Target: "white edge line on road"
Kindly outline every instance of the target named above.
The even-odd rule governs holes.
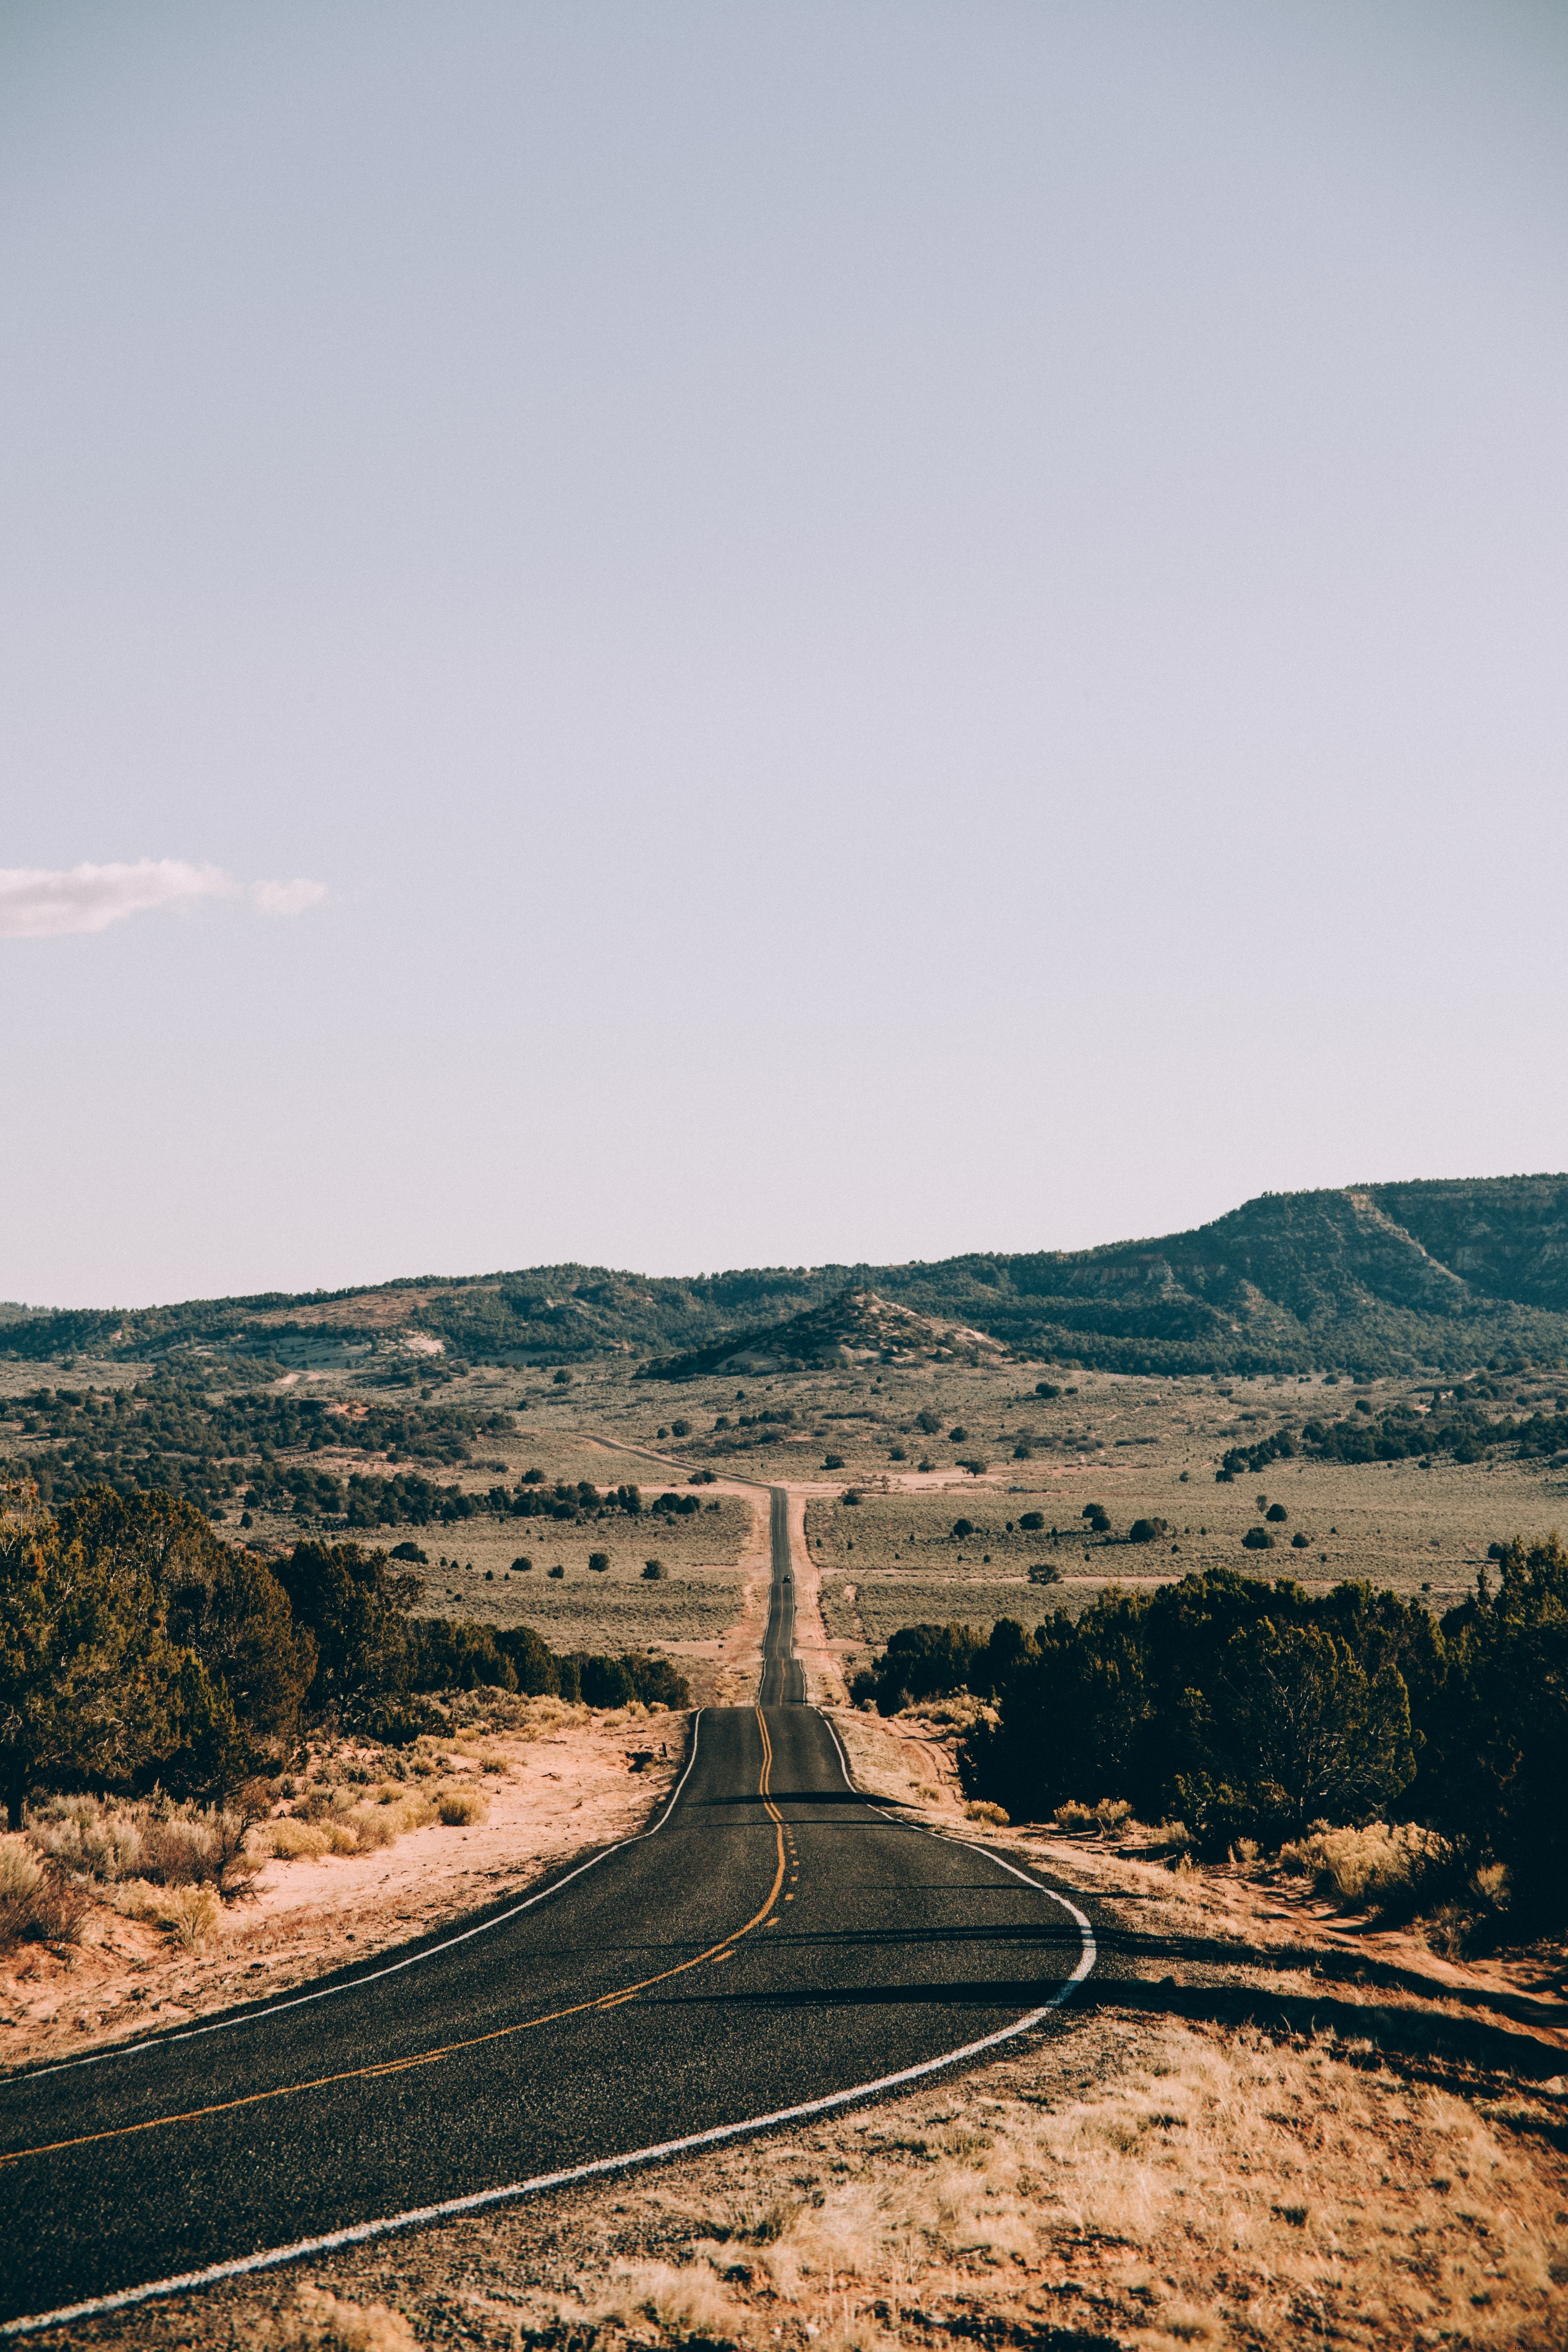
[[[659,1819],[648,1829],[605,1848],[548,1885],[497,1915],[422,1950],[342,1982],[301,1993],[244,2014],[148,2038],[142,2042],[117,2046],[45,2067],[22,2071],[0,2079],[0,2086],[39,2081],[60,2072],[104,2063],[194,2039],[258,2023],[300,2006],[354,1991],[439,1956],[508,1922],[555,1894],[610,1856],[656,1834],[666,1825],[694,1767],[697,1756],[700,1721],[703,1707],[693,1712],[690,1755]]]
[[[982,2053],[1033,2028],[1064,2002],[1094,1966],[1096,1954],[1090,1922],[1071,1904],[1047,1887],[1037,1888],[1068,1912],[1079,1925],[1084,1946],[1078,1966],[1049,2001],[995,2032],[906,2069],[819,2098],[748,2119],[495,2189],[373,2220],[194,2272],[150,2283],[47,2313],[28,2315],[0,2325],[0,2339],[24,2336],[368,2242],[395,2231],[471,2213],[542,2191],[651,2163],[818,2115],[914,2082]],[[1035,1885],[1021,1871],[1012,1874]]]

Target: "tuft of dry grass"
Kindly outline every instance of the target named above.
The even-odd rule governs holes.
[[[417,2352],[417,2340],[406,2318],[382,2302],[363,2305],[340,2298],[329,2290],[306,2285],[298,2290],[291,2310],[269,2324],[260,2338],[269,2352]]]

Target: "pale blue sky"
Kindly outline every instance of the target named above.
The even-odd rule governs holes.
[[[0,1297],[107,1303],[579,1258],[658,1270],[1079,1244],[1194,1223],[1263,1188],[1568,1166],[1563,914],[1568,726],[1568,14],[1560,5],[0,5],[0,868],[170,867],[0,887],[6,1113]]]

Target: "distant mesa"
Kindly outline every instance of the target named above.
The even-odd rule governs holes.
[[[422,1276],[333,1292],[221,1298],[143,1309],[40,1311],[15,1302],[0,1307],[0,1357],[68,1364],[80,1360],[238,1359],[297,1372],[349,1365],[390,1385],[437,1381],[477,1362],[547,1370],[632,1358],[656,1376],[899,1361],[1045,1360],[1123,1372],[1452,1371],[1568,1360],[1568,1174],[1377,1184],[1263,1195],[1195,1230],[1087,1250],[971,1254],[931,1263],[762,1267],[671,1278],[566,1264],[462,1277]]]

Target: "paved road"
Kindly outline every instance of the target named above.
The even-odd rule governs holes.
[[[1082,1916],[983,1852],[921,1833],[855,1794],[828,1721],[803,1704],[798,1663],[789,1656],[793,1588],[781,1489],[774,1496],[774,1589],[762,1686],[773,1704],[702,1713],[682,1784],[655,1827],[521,1906],[500,1903],[463,1939],[412,1945],[299,1998],[120,2054],[10,2078],[0,2095],[0,2320],[39,2315],[449,2202],[481,2196],[848,2092],[1005,2032],[1058,1997],[1093,1955]]]
[[[772,1552],[772,1577],[768,1622],[764,1635],[758,1702],[761,1706],[805,1705],[806,1694],[804,1664],[794,1654],[795,1607],[794,1573],[788,1526],[789,1494],[785,1487],[770,1487],[770,1530]]]

